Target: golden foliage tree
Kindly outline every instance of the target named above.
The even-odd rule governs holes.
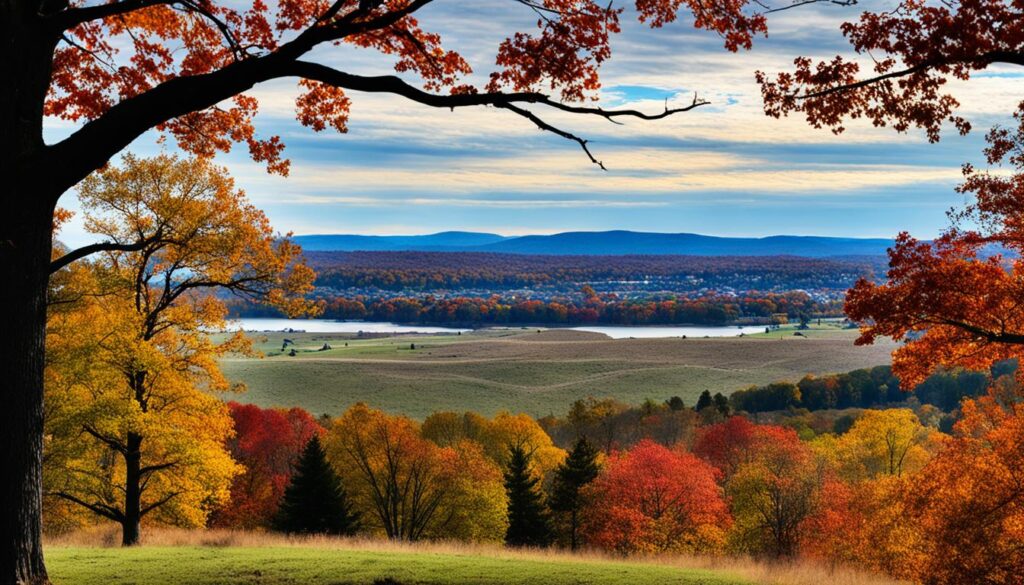
[[[847,432],[836,441],[837,461],[844,478],[853,481],[869,479],[885,476],[901,477],[906,473],[914,473],[922,468],[941,444],[938,432],[923,426],[915,413],[908,409],[866,410]]]
[[[907,508],[928,538],[921,540],[910,577],[925,584],[960,583],[1020,584],[1024,573],[1024,446],[1024,403],[1016,385],[1005,380],[991,389],[989,395],[963,403],[963,418],[955,428],[956,434],[947,447],[922,470],[910,491]]]
[[[376,529],[391,539],[413,541],[428,538],[457,538],[479,541],[495,541],[502,539],[507,521],[504,514],[505,500],[500,470],[485,456],[482,446],[470,440],[461,439],[449,446],[442,447],[424,437],[418,424],[407,417],[390,415],[360,403],[348,409],[332,426],[326,442],[329,457],[364,512],[363,519],[374,520]]]
[[[108,239],[107,249],[92,262],[69,266],[72,254],[55,261],[57,272],[51,291],[51,315],[48,325],[46,493],[121,524],[123,545],[137,544],[141,520],[148,518],[188,526],[202,525],[211,506],[224,499],[237,467],[223,447],[233,428],[225,405],[214,394],[230,389],[217,364],[217,358],[229,352],[250,350],[247,340],[239,333],[217,344],[208,333],[225,325],[226,307],[213,293],[222,291],[273,304],[292,314],[313,310],[303,296],[311,288],[312,272],[299,261],[299,249],[273,232],[264,214],[249,204],[224,171],[207,163],[162,156],[147,160],[125,156],[122,167],[111,167],[84,181],[80,189],[87,229]]]

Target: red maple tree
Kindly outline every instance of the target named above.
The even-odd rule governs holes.
[[[235,436],[227,443],[232,456],[245,470],[235,478],[231,487],[230,503],[216,513],[211,521],[212,525],[234,528],[252,529],[269,527],[293,473],[293,467],[303,449],[312,436],[322,434],[324,430],[309,413],[301,408],[281,409],[263,409],[257,406],[232,402],[228,404],[234,424]]]
[[[912,388],[938,366],[988,367],[996,361],[1024,355],[1024,322],[1020,310],[1023,287],[1020,262],[1024,239],[1024,101],[1014,114],[1017,127],[994,127],[988,134],[985,155],[991,170],[980,170],[968,164],[963,169],[965,179],[957,190],[972,197],[968,205],[951,214],[951,226],[933,242],[920,241],[903,232],[890,252],[890,268],[883,284],[862,280],[848,293],[846,314],[863,325],[859,344],[869,344],[880,335],[908,341],[894,355],[894,368],[905,387]],[[794,71],[771,76],[758,72],[767,114],[774,117],[801,112],[811,125],[843,132],[845,119],[866,118],[877,126],[891,126],[901,132],[917,127],[932,141],[937,141],[946,122],[962,134],[970,131],[971,123],[957,113],[959,102],[944,88],[951,79],[965,80],[994,64],[1024,65],[1024,14],[1020,3],[997,0],[966,0],[950,3],[929,3],[905,0],[893,11],[879,13],[865,12],[858,21],[841,26],[857,54],[871,56],[874,70],[864,75],[860,62],[842,57],[816,63],[805,57],[796,58]]]
[[[716,484],[717,470],[689,452],[672,450],[645,439],[628,450],[613,456],[600,476],[587,488],[593,491],[593,501],[600,502],[601,512],[588,517],[583,528],[584,538],[592,544],[622,553],[675,551],[692,553],[713,551],[722,545],[730,519],[721,488]]]

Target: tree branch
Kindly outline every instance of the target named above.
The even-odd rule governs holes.
[[[971,59],[933,59],[905,69],[894,71],[852,83],[837,86],[806,94],[793,96],[800,100],[816,98],[857,89],[889,79],[903,77],[924,71],[932,68],[964,63],[982,63],[986,66],[995,63],[1004,63],[1024,66],[1024,53],[1004,51],[992,51]]]
[[[542,130],[550,132],[567,139],[578,143],[591,162],[595,164],[603,170],[607,170],[602,161],[595,158],[588,146],[588,141],[570,132],[562,130],[546,122],[532,112],[523,108],[510,104],[499,104],[497,107],[509,110],[533,122]]]
[[[853,6],[857,4],[859,0],[798,0],[788,5],[774,8],[760,2],[756,2],[766,9],[760,14],[771,14],[785,11],[810,4],[829,3],[845,7]]]
[[[140,251],[153,244],[164,242],[170,243],[170,240],[164,240],[158,236],[142,240],[129,244],[123,244],[115,242],[100,242],[81,247],[66,254],[50,262],[50,274],[54,273],[74,262],[92,254],[105,251],[116,251],[131,252]]]
[[[151,511],[167,503],[172,499],[177,496],[183,492],[173,492],[165,497],[151,504],[144,507],[140,510],[140,518],[144,517],[147,514]]]
[[[149,465],[141,468],[139,471],[140,475],[150,474],[159,471],[163,470],[168,469],[177,465],[180,463],[177,459],[173,461],[165,462],[165,463]]]
[[[48,495],[59,497],[84,507],[97,514],[110,520],[117,522],[124,522],[124,515],[118,510],[104,504],[98,502],[90,503],[78,498],[74,495],[63,492],[49,492]]]
[[[92,6],[73,8],[51,15],[47,19],[57,30],[64,31],[89,21],[115,16],[127,14],[131,12],[152,6],[163,4],[173,4],[177,0],[123,0],[119,2],[113,2]]]
[[[106,436],[88,425],[83,425],[83,429],[84,431],[98,440],[106,444],[119,453],[126,454],[127,448],[120,442],[112,438]]]
[[[648,114],[634,109],[608,110],[598,107],[577,106],[556,101],[543,94],[535,92],[491,93],[440,95],[423,91],[394,76],[379,76],[369,77],[350,74],[316,63],[297,61],[290,69],[294,70],[299,76],[345,89],[374,93],[391,93],[428,106],[444,108],[490,105],[509,110],[532,121],[540,128],[578,143],[593,163],[606,170],[602,162],[595,158],[587,146],[587,140],[551,125],[532,112],[513,104],[526,103],[542,105],[570,113],[599,116],[612,121],[619,117],[631,117],[646,120],[658,120],[678,113],[685,112],[710,103],[695,96],[691,104],[680,108],[666,108],[658,114]]]

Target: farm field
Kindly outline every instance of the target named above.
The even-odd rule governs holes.
[[[692,405],[703,390],[727,394],[747,386],[782,380],[797,381],[807,373],[826,374],[889,363],[894,346],[890,341],[863,348],[852,345],[857,332],[826,323],[796,336],[792,327],[767,333],[733,338],[611,339],[601,334],[555,329],[489,329],[458,335],[406,335],[365,339],[351,334],[301,333],[254,334],[264,359],[228,358],[221,364],[230,381],[244,383],[248,391],[229,398],[265,406],[300,406],[316,414],[338,415],[354,402],[363,401],[375,407],[420,418],[439,410],[473,410],[489,415],[501,410],[520,411],[536,416],[564,413],[572,401],[590,396],[609,397],[636,404],[646,399],[664,400],[676,394]],[[284,337],[294,341],[295,356],[281,352]]]

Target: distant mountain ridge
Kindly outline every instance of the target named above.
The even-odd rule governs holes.
[[[526,254],[566,255],[631,255],[764,256],[788,255],[818,258],[840,256],[882,256],[893,243],[891,239],[780,235],[756,238],[719,237],[688,233],[653,233],[616,230],[599,232],[567,232],[549,235],[533,235],[509,237],[496,234],[452,231],[426,235],[401,236],[329,235],[303,235],[293,237],[304,249],[314,251],[461,251]]]

